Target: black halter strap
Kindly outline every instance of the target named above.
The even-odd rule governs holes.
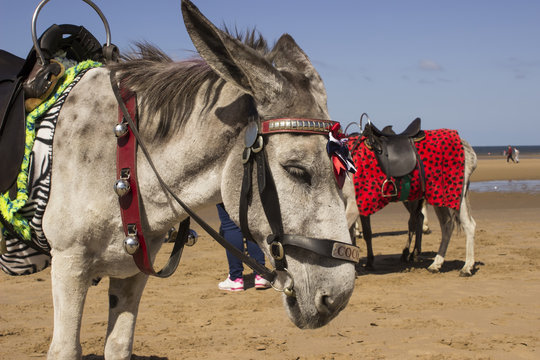
[[[240,201],[240,226],[243,234],[249,241],[255,241],[249,229],[247,212],[252,199],[252,183],[253,163],[256,163],[259,194],[263,208],[272,232],[266,239],[275,262],[276,271],[287,271],[287,265],[285,257],[285,247],[292,246],[305,249],[324,257],[333,258],[355,263],[359,261],[359,250],[356,246],[333,240],[312,238],[299,235],[284,234],[278,194],[270,169],[264,147],[265,143],[264,135],[281,132],[291,132],[309,134],[326,134],[328,126],[334,122],[326,121],[299,119],[274,119],[263,122],[261,127],[257,121],[251,121],[246,132],[245,145],[243,156],[244,169]]]

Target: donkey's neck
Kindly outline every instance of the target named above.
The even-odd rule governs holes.
[[[146,135],[147,146],[156,167],[164,181],[185,204],[194,210],[221,202],[221,194],[222,172],[228,157],[237,152],[240,158],[242,149],[240,135],[246,123],[249,101],[234,88],[226,86],[215,96],[219,97],[212,108],[203,111],[203,101],[197,102],[192,114],[179,131],[165,139],[154,139]],[[137,163],[140,191],[149,235],[162,236],[171,226],[187,216],[185,211],[161,186],[143,153],[139,150]],[[154,121],[158,115],[154,114],[154,119],[146,118],[142,114],[141,121]],[[237,181],[241,182],[241,174]]]

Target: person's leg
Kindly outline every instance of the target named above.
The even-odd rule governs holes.
[[[249,255],[257,261],[260,265],[265,265],[265,259],[264,254],[260,248],[257,244],[251,241],[247,241],[247,247]],[[269,282],[265,279],[255,272],[254,285],[256,289],[265,289],[271,286]]]
[[[247,241],[247,248],[249,256],[250,256],[256,260],[259,264],[264,265],[265,265],[265,259],[264,254],[258,245],[258,244],[251,241]]]
[[[236,225],[230,218],[228,214],[225,210],[222,203],[217,205],[219,219],[220,217],[221,224],[220,228],[224,238],[230,243],[234,246],[241,251],[243,250],[243,237],[240,229]],[[231,280],[242,278],[243,270],[243,265],[241,261],[235,256],[228,251],[226,251],[229,268],[229,275]]]

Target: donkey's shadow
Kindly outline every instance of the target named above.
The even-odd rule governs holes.
[[[131,360],[169,360],[169,358],[167,357],[153,356],[140,356],[133,354],[131,358]],[[83,355],[82,360],[104,360],[104,356],[92,354],[88,355],[84,356]]]
[[[437,253],[433,251],[429,252],[422,252],[417,261],[406,262],[401,259],[402,254],[375,255],[374,268],[372,269],[365,268],[366,258],[361,258],[356,267],[357,276],[374,275],[382,275],[405,272],[415,269],[422,269],[428,272],[427,268],[431,265]],[[438,273],[459,272],[465,264],[463,260],[446,260]],[[485,264],[477,261],[472,272],[473,276],[478,271],[478,267]]]

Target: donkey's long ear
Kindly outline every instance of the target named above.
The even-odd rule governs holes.
[[[322,104],[326,105],[327,101],[327,96],[323,81],[306,54],[297,44],[293,38],[288,34],[283,34],[276,43],[272,51],[271,56],[276,67],[280,70],[303,73],[310,81],[310,84],[314,94]]]
[[[227,81],[231,82],[247,93],[252,95],[260,103],[268,103],[273,101],[275,97],[282,93],[286,85],[286,81],[280,73],[273,67],[271,63],[255,50],[245,45],[219,29],[206,18],[191,1],[183,0],[181,6],[185,25],[195,47],[201,56],[215,72]]]

